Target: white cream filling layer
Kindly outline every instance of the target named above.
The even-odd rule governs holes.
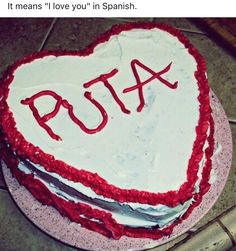
[[[182,216],[188,209],[192,203],[193,199],[186,201],[183,205],[179,205],[175,207],[170,207],[160,204],[156,206],[151,206],[146,204],[134,203],[118,203],[111,199],[98,195],[91,189],[77,182],[70,181],[66,179],[55,173],[47,172],[44,168],[37,164],[31,163],[35,167],[41,172],[49,175],[55,178],[67,186],[72,188],[78,191],[92,199],[99,199],[99,200],[111,203],[113,205],[117,204],[122,205],[128,205],[132,211],[141,212],[141,213],[151,217],[151,219],[147,220],[137,217],[130,216],[128,212],[126,215],[125,211],[121,212],[112,212],[114,219],[119,223],[125,225],[136,227],[150,227],[154,226],[158,224],[160,228],[166,227],[174,222],[178,218]],[[64,199],[75,202],[81,202],[81,200],[64,192],[59,189],[53,184],[48,183],[43,180],[34,173],[34,176],[42,182],[51,192]],[[205,153],[203,158],[199,164],[198,179],[195,185],[195,192],[198,193],[199,191],[199,185],[202,178],[202,173],[205,163]],[[21,161],[17,167],[22,171],[28,174],[33,172],[23,163]],[[221,147],[220,145],[215,149],[214,155],[221,151]],[[94,208],[100,209],[102,208],[87,202],[86,203]],[[203,148],[204,153],[209,145],[207,141]],[[207,135],[209,136],[210,130],[209,128]],[[102,209],[106,212],[108,210]]]
[[[17,128],[24,136],[26,140],[62,161],[78,169],[83,169],[96,173],[113,185],[122,188],[143,190],[153,192],[164,192],[172,190],[178,190],[186,179],[186,170],[196,135],[195,130],[199,116],[198,88],[194,74],[196,70],[196,63],[194,59],[177,39],[168,33],[155,28],[150,30],[135,29],[131,31],[125,31],[111,37],[108,42],[98,45],[95,49],[93,54],[85,57],[73,56],[48,56],[18,67],[14,73],[14,79],[11,85],[7,101],[15,119]],[[84,98],[84,91],[92,91],[93,97],[106,109],[109,119],[107,125],[101,132],[91,135],[86,134],[75,124],[71,120],[66,109],[61,108],[58,114],[46,124],[61,137],[62,141],[54,141],[44,129],[39,126],[28,106],[20,103],[22,99],[28,98],[43,90],[52,90],[66,99],[74,106],[76,116],[82,120],[89,128],[95,128],[101,121],[101,117],[95,107]],[[130,65],[132,59],[137,59],[155,72],[159,72],[172,62],[170,70],[161,76],[172,83],[178,81],[177,89],[171,89],[156,79],[143,87],[144,96],[146,105],[140,113],[136,111],[139,104],[138,90],[125,94],[121,92],[126,88],[135,85],[136,81]],[[83,88],[84,83],[116,68],[120,71],[109,80],[116,92],[127,108],[131,110],[131,115],[124,114],[120,109],[105,86],[99,83],[87,89]],[[35,105],[42,115],[52,111],[55,105],[55,100],[50,97],[43,97],[36,100]],[[141,79],[145,80],[152,75],[142,69],[136,68]]]
[[[113,218],[120,224],[135,227],[150,227],[158,225],[160,229],[166,227],[172,223],[178,218],[182,216],[187,210],[194,200],[192,199],[189,200],[182,205],[177,206],[172,208],[164,205],[153,206],[140,204],[136,203],[130,203],[132,204],[136,204],[136,209],[132,208],[129,204],[125,203],[118,203],[113,201],[106,198],[106,202],[108,199],[113,207],[117,205],[129,205],[130,209],[124,208],[124,210],[120,211],[119,210],[109,211],[102,208],[102,201],[101,203],[101,207],[94,205],[89,202],[85,202],[93,208],[100,209],[112,213]],[[59,189],[53,184],[47,182],[40,177],[34,173],[34,177],[42,182],[50,191],[52,193],[66,200],[75,202],[79,202],[86,203],[78,198],[79,197],[72,196],[64,192]],[[18,168],[23,172],[27,174],[31,174],[32,172],[25,164],[20,162]],[[147,216],[156,216],[149,218],[149,220],[145,219],[138,214],[139,211]],[[59,179],[59,175],[52,173],[49,174],[54,177]],[[101,196],[95,195],[101,199],[105,199]],[[137,210],[137,215],[135,215],[134,210]],[[65,183],[70,184],[70,180]],[[82,185],[84,190],[87,188]],[[130,215],[130,210],[133,212]],[[40,171],[45,169],[41,168]],[[64,179],[60,178],[60,181]],[[92,189],[90,192],[92,193]]]
[[[150,227],[154,226],[158,224],[160,228],[164,228],[173,223],[176,219],[180,217],[185,213],[192,203],[193,199],[188,200],[184,204],[174,207],[170,207],[160,204],[156,206],[151,206],[146,204],[134,203],[118,203],[111,199],[98,195],[91,189],[77,182],[77,183],[66,179],[55,173],[47,172],[42,166],[29,162],[41,172],[49,175],[55,178],[59,181],[67,186],[72,188],[87,196],[92,199],[99,199],[99,200],[111,203],[111,205],[121,205],[128,206],[130,210],[137,212],[137,216],[131,215],[129,214],[129,210],[125,210],[121,212],[116,210],[111,212],[114,218],[118,223],[134,227]],[[77,197],[68,194],[64,192],[57,188],[54,184],[46,182],[35,173],[34,174],[35,178],[39,179],[51,192],[64,199],[75,202],[83,202]],[[195,185],[195,192],[198,193],[199,191],[199,185],[202,178],[202,171],[204,167],[205,161],[205,153],[203,158],[199,164],[198,179]],[[21,161],[17,167],[23,172],[28,174],[33,172]],[[86,204],[90,205],[94,208],[101,209],[107,212],[107,210],[101,207],[95,205],[88,202]],[[150,219],[144,219],[138,215],[138,211]],[[209,145],[207,141],[203,148],[204,153]],[[220,151],[217,147],[215,153],[218,153]],[[209,136],[210,130],[209,128],[207,135]]]

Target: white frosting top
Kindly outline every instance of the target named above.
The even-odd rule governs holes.
[[[178,189],[186,179],[186,170],[196,136],[195,129],[199,117],[198,88],[194,74],[196,63],[194,59],[177,39],[168,33],[155,28],[151,30],[145,30],[137,29],[112,36],[108,42],[98,45],[92,55],[82,57],[76,56],[48,56],[23,65],[17,68],[14,79],[11,85],[7,101],[15,119],[17,128],[24,136],[26,140],[41,148],[45,152],[51,154],[56,158],[78,169],[84,169],[98,174],[112,184],[122,188],[132,188],[154,192],[164,192]],[[61,137],[62,141],[53,140],[44,129],[40,127],[28,105],[22,105],[20,101],[44,90],[52,90],[61,96],[74,106],[75,115],[89,128],[95,128],[101,121],[101,116],[98,110],[84,96],[84,91],[90,91],[95,99],[106,109],[109,118],[106,127],[100,132],[90,135],[82,131],[78,125],[72,122],[66,109],[62,107],[57,115],[46,123],[57,134]],[[137,84],[130,65],[132,59],[137,59],[155,72],[159,72],[172,62],[170,70],[161,77],[172,83],[178,81],[177,89],[171,89],[157,79],[152,81],[143,87],[145,106],[141,112],[136,111],[139,104],[138,90],[127,93],[121,93],[126,88]],[[82,84],[116,68],[120,71],[109,80],[119,97],[132,114],[123,113],[108,90],[101,82],[85,89]],[[54,109],[56,101],[51,97],[47,96],[36,99],[35,105],[42,116]],[[138,67],[137,68],[141,80],[145,80],[153,75]]]

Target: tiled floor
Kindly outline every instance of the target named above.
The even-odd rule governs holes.
[[[0,74],[11,64],[17,59],[22,57],[30,53],[43,49],[50,49],[48,50],[61,49],[72,50],[85,48],[94,38],[115,24],[127,22],[127,19],[91,19],[0,19]],[[157,19],[149,18],[145,20],[151,21],[168,23],[182,30],[185,34],[198,49],[206,59],[208,70],[208,75],[211,87],[219,98],[229,118],[236,118],[236,59],[212,40],[205,32],[195,25],[195,20],[179,19]],[[26,250],[73,250],[73,249],[47,236],[30,223],[21,213],[12,201],[5,189],[5,185],[2,178],[1,172],[0,174],[0,250],[8,251],[13,250],[21,251]],[[204,218],[195,226],[195,230],[203,226],[215,218],[229,208],[236,204],[236,147],[234,147],[233,162],[228,181],[222,194],[214,206]],[[157,251],[163,251],[171,248],[174,244],[187,237],[190,233],[181,236],[174,241],[155,249]],[[234,146],[236,146],[236,124],[231,124]],[[231,224],[236,221],[235,217],[231,216],[230,221],[226,219],[226,224]],[[133,19],[129,21],[141,21],[144,19]],[[234,231],[231,235],[235,235]]]

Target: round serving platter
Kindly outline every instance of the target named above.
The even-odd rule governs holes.
[[[61,216],[57,210],[52,207],[43,205],[32,196],[25,187],[19,185],[16,179],[12,177],[9,169],[2,163],[3,174],[10,194],[13,199],[23,214],[41,230],[52,237],[64,243],[77,248],[96,251],[99,250],[143,250],[152,248],[166,243],[184,233],[193,227],[211,208],[217,200],[225,185],[230,169],[232,157],[232,139],[230,127],[225,113],[218,99],[212,91],[211,93],[211,105],[213,112],[213,118],[215,125],[215,131],[214,135],[215,143],[215,153],[213,159],[213,165],[210,183],[212,184],[210,189],[203,197],[201,204],[194,209],[190,216],[181,223],[175,227],[171,235],[157,240],[153,240],[142,238],[132,238],[123,236],[121,239],[117,240],[109,239],[98,233],[82,228],[79,224],[72,222],[67,218]]]

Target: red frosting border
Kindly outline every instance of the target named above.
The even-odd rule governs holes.
[[[0,103],[0,125],[4,135],[4,139],[15,153],[21,158],[25,158],[44,167],[48,172],[55,172],[63,177],[75,182],[79,182],[86,186],[90,187],[94,192],[105,197],[113,199],[119,202],[134,202],[153,205],[161,204],[173,207],[193,197],[194,193],[194,186],[197,180],[197,175],[200,161],[203,155],[203,147],[207,138],[207,133],[209,126],[209,121],[211,117],[211,112],[209,98],[209,90],[208,81],[206,77],[206,65],[204,59],[181,32],[167,25],[152,23],[128,23],[126,24],[113,26],[111,30],[100,36],[100,38],[85,49],[80,51],[44,51],[30,55],[17,62],[5,73],[0,86],[0,99],[2,99]],[[55,159],[52,155],[44,153],[40,148],[26,141],[23,135],[17,130],[15,121],[13,115],[8,106],[7,99],[10,85],[14,78],[14,73],[17,68],[23,64],[29,63],[36,59],[42,58],[49,55],[58,56],[68,55],[75,56],[85,56],[93,53],[95,47],[99,44],[108,41],[111,36],[116,35],[123,31],[127,31],[135,28],[146,29],[158,28],[167,32],[178,38],[178,39],[195,59],[197,64],[197,68],[195,75],[199,90],[199,108],[200,114],[198,124],[196,127],[196,136],[191,157],[190,157],[187,169],[187,181],[183,183],[178,191],[170,191],[163,193],[153,193],[146,191],[141,191],[134,189],[122,189],[111,184],[97,174],[81,169],[80,170],[68,165],[62,161]],[[214,141],[213,138],[209,143],[208,151],[206,151],[206,162],[209,163],[207,171],[211,169],[211,156],[213,151]],[[207,180],[201,184],[203,191],[209,190],[209,184]],[[209,171],[205,173],[209,178]]]
[[[195,200],[182,217],[178,219],[172,224],[160,230],[158,227],[147,228],[141,227],[136,228],[127,226],[117,223],[115,219],[113,219],[112,214],[98,209],[94,209],[90,206],[84,203],[76,203],[69,201],[63,199],[50,192],[46,186],[42,182],[37,179],[35,179],[33,174],[26,174],[18,169],[19,160],[9,148],[3,140],[1,144],[1,136],[0,138],[0,145],[2,149],[1,157],[10,169],[14,177],[16,177],[20,184],[25,186],[37,200],[39,200],[42,204],[55,207],[62,216],[68,217],[71,221],[79,223],[84,227],[90,230],[95,231],[109,238],[119,239],[124,235],[136,238],[145,238],[158,239],[171,234],[175,226],[179,224],[190,215],[194,208],[198,206],[202,201],[202,197],[208,190],[211,186],[208,182],[211,169],[211,159],[207,160],[204,166],[202,173],[203,178],[200,183],[200,188],[199,193],[194,195],[193,199]],[[208,143],[213,142],[214,130],[213,120],[211,117],[210,122],[210,133],[208,139]],[[212,156],[213,149],[210,145],[205,151],[206,155]],[[96,218],[96,222],[91,220]]]

